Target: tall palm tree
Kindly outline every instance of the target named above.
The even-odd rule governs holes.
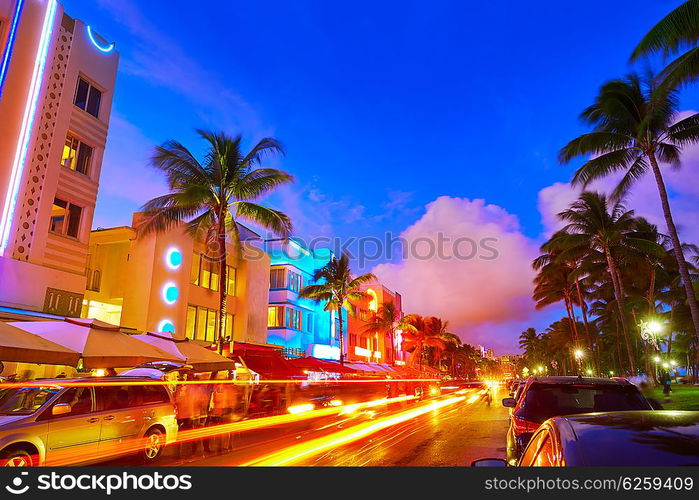
[[[602,86],[594,103],[581,113],[581,119],[595,129],[571,141],[561,151],[559,157],[561,163],[569,163],[574,157],[592,155],[575,173],[572,183],[587,186],[590,182],[617,172],[624,174],[614,193],[617,198],[627,192],[634,182],[649,171],[653,173],[657,185],[663,212],[692,317],[695,334],[699,340],[699,308],[682,247],[672,215],[667,192],[660,166],[660,162],[676,167],[680,166],[680,151],[683,146],[699,142],[699,112],[677,122],[679,101],[676,90],[669,88],[659,88],[651,82],[643,82],[638,75],[632,74],[626,78],[610,81]]]
[[[245,221],[257,224],[282,237],[288,237],[292,231],[292,222],[286,214],[256,202],[282,185],[293,181],[293,176],[278,169],[260,167],[267,157],[283,154],[282,146],[275,138],[262,139],[247,152],[242,151],[242,139],[240,135],[232,137],[222,132],[196,130],[207,143],[206,150],[200,162],[181,142],[170,140],[156,148],[151,159],[151,164],[165,175],[170,192],[146,202],[142,208],[144,217],[138,229],[140,235],[170,230],[184,223],[186,232],[196,239],[205,241],[209,250],[207,257],[219,263],[219,303],[218,344],[221,352],[224,339],[224,325],[227,301],[227,253],[226,242],[229,238],[236,246],[240,255],[241,244],[238,221]]]
[[[625,253],[632,252],[662,253],[662,248],[655,243],[639,237],[635,232],[636,224],[633,211],[627,211],[621,202],[610,203],[605,195],[598,193],[584,192],[576,202],[557,216],[567,224],[554,238],[548,242],[549,249],[558,253],[561,259],[576,258],[585,253],[600,254],[605,260],[609,277],[613,287],[627,350],[630,370],[634,373],[634,363],[626,318],[625,301],[619,270],[619,262]]]
[[[325,310],[334,310],[338,313],[339,329],[340,364],[344,364],[343,310],[349,301],[356,301],[366,297],[366,293],[361,290],[361,286],[376,279],[375,275],[368,273],[355,277],[351,271],[349,254],[345,252],[339,259],[334,256],[326,265],[314,272],[314,284],[306,286],[300,291],[299,296],[319,302],[326,302]]]
[[[677,86],[696,80],[699,75],[699,0],[689,0],[672,11],[652,28],[644,37],[634,50],[631,56],[631,63],[644,56],[660,52],[666,60],[670,57],[676,56],[659,75],[667,86]]]

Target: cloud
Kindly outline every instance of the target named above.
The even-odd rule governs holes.
[[[686,148],[682,156],[682,167],[679,171],[663,167],[663,175],[669,194],[673,218],[683,241],[695,243],[699,242],[699,214],[696,209],[699,204],[699,145]],[[549,236],[563,225],[556,215],[576,199],[583,189],[578,186],[574,187],[567,183],[555,183],[540,190],[538,197],[538,208],[541,215],[545,236]],[[658,226],[661,232],[666,232],[666,225],[654,176],[649,172],[634,185],[624,200],[624,205],[629,209],[633,209],[638,216],[642,216]],[[620,176],[613,176],[593,183],[585,189],[589,191],[597,191],[609,194],[618,184]]]
[[[449,320],[451,329],[467,343],[480,342],[503,351],[513,351],[520,328],[534,314],[534,305],[531,299],[533,273],[531,262],[536,255],[537,244],[521,233],[518,218],[497,205],[487,204],[481,199],[456,198],[443,196],[428,204],[422,217],[400,234],[408,247],[414,249],[401,262],[379,264],[372,270],[386,286],[402,294],[405,311],[428,315],[435,315]],[[484,334],[483,327],[487,325],[495,326],[502,332],[499,336]],[[430,243],[443,249],[442,255],[427,255]],[[465,258],[472,254],[469,240],[475,242],[478,248],[472,258]],[[487,248],[495,248],[496,256]],[[440,240],[446,243],[439,245]]]
[[[131,123],[118,113],[112,113],[110,120],[109,137],[102,164],[98,197],[93,227],[108,227],[118,225],[127,225],[131,223],[131,214],[139,209],[145,201],[169,191],[162,175],[147,165],[155,143],[142,133],[140,129]]]

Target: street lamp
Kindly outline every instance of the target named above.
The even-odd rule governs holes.
[[[660,363],[661,360],[660,357],[656,356],[654,358],[654,362],[656,363]]]
[[[581,349],[577,349],[574,351],[574,355],[576,359],[580,359],[584,357],[584,353]]]
[[[592,371],[591,369],[587,369],[586,372],[587,375],[590,376],[594,373]]]

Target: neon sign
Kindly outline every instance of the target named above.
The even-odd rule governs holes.
[[[94,34],[90,26],[88,24],[87,29],[88,36],[93,45],[99,50],[104,53],[108,53],[114,50],[115,44],[113,41],[111,44],[103,45],[97,38],[96,34]]]
[[[18,0],[12,21],[5,50],[0,67],[0,97],[2,94],[2,90],[4,85],[10,58],[14,45],[18,22],[24,2],[24,0]]]

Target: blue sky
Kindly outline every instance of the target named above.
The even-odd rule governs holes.
[[[288,154],[278,165],[296,175],[296,185],[273,197],[269,202],[292,213],[301,236],[332,235],[343,237],[402,232],[424,218],[430,204],[441,197],[486,201],[518,219],[507,231],[521,233],[535,247],[546,230],[538,205],[542,188],[569,180],[573,168],[557,166],[556,158],[559,148],[583,130],[576,117],[591,101],[601,82],[628,72],[628,55],[641,36],[680,1],[637,0],[632,3],[591,0],[584,2],[474,2],[433,0],[429,2],[215,1],[62,0],[68,13],[91,24],[105,39],[116,41],[121,60],[95,226],[126,225],[141,202],[165,189],[155,174],[144,165],[151,145],[174,137],[196,149],[195,127],[221,129],[255,140],[270,134],[284,142]],[[543,326],[560,311],[512,319],[514,330],[528,321]],[[685,92],[683,107],[696,109],[696,91]]]

